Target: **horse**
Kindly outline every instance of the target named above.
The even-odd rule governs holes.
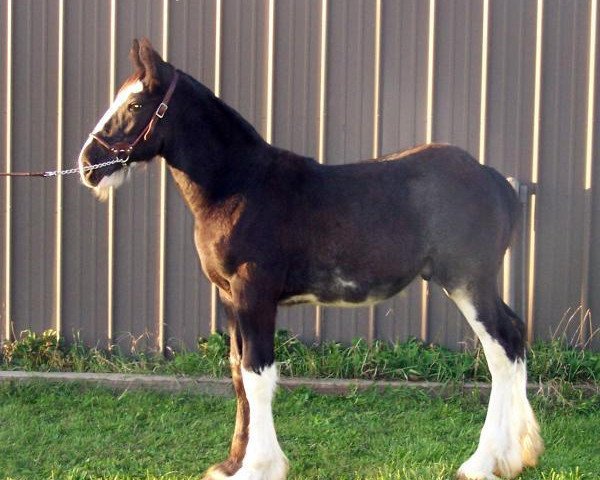
[[[204,480],[284,480],[289,464],[278,442],[272,414],[272,403],[278,377],[274,354],[274,336],[278,306],[306,303],[341,306],[369,305],[393,296],[418,277],[441,285],[449,298],[456,304],[480,340],[491,372],[492,384],[487,414],[476,450],[458,469],[457,476],[463,479],[515,478],[525,467],[535,466],[544,447],[536,420],[526,395],[526,352],[524,323],[501,299],[497,290],[497,273],[518,223],[521,206],[512,187],[498,171],[478,163],[468,152],[451,145],[431,144],[353,164],[329,166],[268,144],[242,116],[195,79],[163,60],[147,39],[135,40],[129,55],[135,72],[121,86],[114,101],[87,139],[79,155],[80,180],[102,198],[110,188],[120,186],[136,164],[162,156],[195,221],[194,240],[203,273],[216,286],[229,323],[231,376],[237,400],[236,422],[228,458],[205,471]],[[122,161],[92,169],[112,157]]]

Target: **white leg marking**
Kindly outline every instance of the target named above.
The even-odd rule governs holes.
[[[278,377],[277,368],[275,364],[264,369],[260,374],[241,368],[243,382],[250,410],[249,429],[249,438],[241,469],[229,478],[237,480],[283,480],[287,477],[288,462],[279,445],[275,430],[272,413],[272,401]]]
[[[542,449],[542,444],[539,434],[539,429],[526,395],[526,366],[523,360],[512,361],[508,358],[503,348],[487,331],[482,323],[477,318],[477,311],[466,291],[458,290],[450,295],[461,311],[481,341],[492,376],[492,388],[485,422],[481,432],[479,444],[477,450],[458,470],[459,477],[470,479],[497,479],[497,475],[512,478],[519,474],[523,467],[534,465]]]

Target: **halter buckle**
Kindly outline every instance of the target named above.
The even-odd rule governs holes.
[[[117,143],[110,148],[110,151],[118,157],[119,155],[124,154],[129,155],[131,152],[133,148],[131,145],[123,143]]]
[[[158,107],[155,113],[156,116],[161,119],[163,118],[168,108],[168,105],[164,103],[161,102],[161,103]]]

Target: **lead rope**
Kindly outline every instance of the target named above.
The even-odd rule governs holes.
[[[0,173],[0,177],[12,176],[45,177],[53,177],[66,175],[94,170],[111,165],[119,163],[125,165],[129,159],[129,155],[125,159],[117,158],[112,160],[96,164],[87,166],[61,170],[38,172],[12,172]]]

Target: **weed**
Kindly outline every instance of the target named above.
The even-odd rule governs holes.
[[[47,330],[40,334],[27,330],[20,333],[19,338],[12,342],[5,342],[2,346],[2,359],[4,364],[28,370],[59,370],[65,367],[64,356],[64,345],[58,338],[55,330]]]
[[[489,373],[481,347],[475,347],[469,351],[456,352],[439,346],[429,345],[415,339],[396,343],[377,341],[370,344],[359,338],[349,346],[334,342],[327,342],[317,345],[307,345],[285,331],[278,331],[275,340],[275,352],[283,376],[298,377],[379,379],[404,380],[425,380],[443,382],[490,381]],[[90,372],[146,373],[225,376],[229,374],[229,338],[225,333],[199,339],[196,351],[168,351],[168,358],[162,355],[140,351],[123,352],[115,346],[107,350],[86,347],[77,336],[70,346],[58,339],[55,331],[49,330],[39,334],[28,331],[22,332],[18,339],[4,343],[0,352],[0,367],[6,369]],[[562,339],[533,344],[528,356],[529,377],[532,381],[562,383],[596,383],[600,378],[600,353],[568,346]]]
[[[534,379],[561,379],[568,382],[578,382],[582,381],[597,382],[600,378],[600,355],[590,351],[567,346],[562,340],[552,340],[554,341],[543,343],[536,343],[531,348],[528,356],[530,377]]]

